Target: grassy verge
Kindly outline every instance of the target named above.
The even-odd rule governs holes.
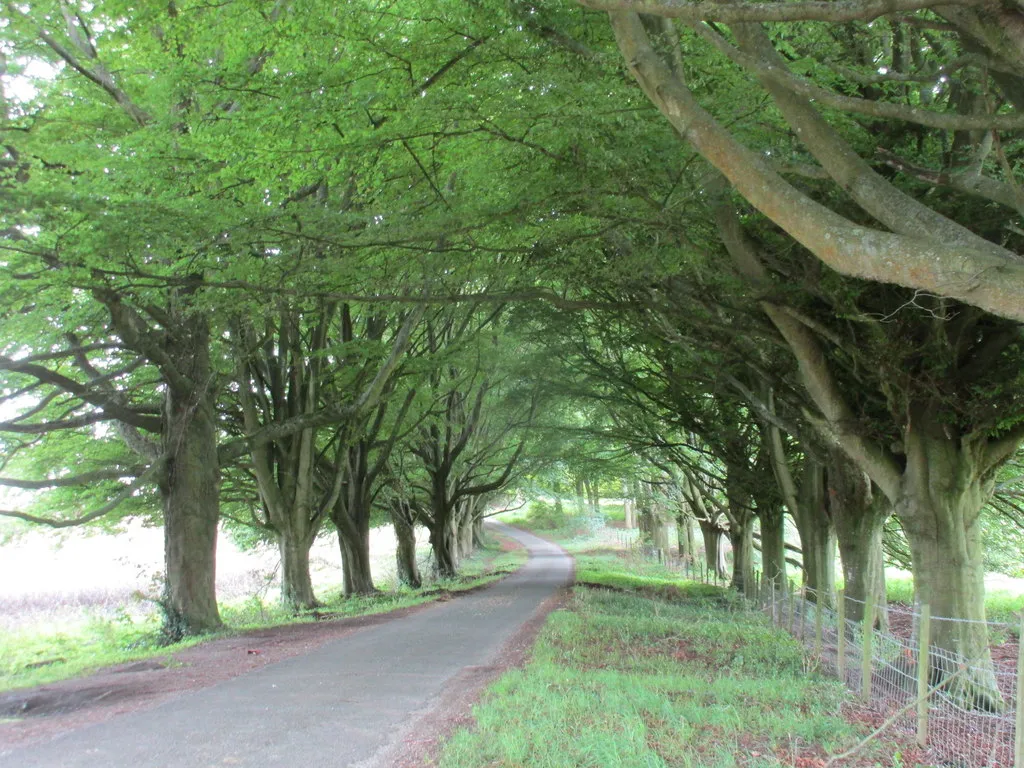
[[[611,556],[579,558],[576,579],[594,586],[577,586],[568,608],[551,614],[526,667],[506,674],[487,693],[475,710],[476,726],[457,732],[445,745],[438,761],[443,768],[477,765],[495,768],[592,766],[601,768],[651,766],[822,766],[827,756],[849,748],[865,736],[863,727],[847,722],[840,710],[848,695],[839,683],[816,676],[807,668],[800,646],[788,636],[778,632],[759,614],[747,611],[726,590],[699,584],[666,580],[656,574],[631,575],[628,565]],[[900,744],[874,742],[849,765],[900,766]]]
[[[45,684],[82,675],[103,667],[159,656],[165,656],[208,640],[226,636],[242,631],[294,623],[380,614],[436,600],[447,594],[473,589],[498,579],[517,569],[527,558],[525,550],[503,544],[504,539],[492,539],[488,545],[463,562],[462,573],[458,578],[430,581],[420,590],[401,588],[372,595],[346,598],[339,595],[340,588],[320,590],[322,595],[331,595],[318,610],[294,614],[275,603],[269,604],[257,595],[239,603],[221,605],[221,614],[226,626],[224,631],[168,645],[161,641],[157,616],[139,620],[125,613],[112,620],[96,618],[80,624],[42,630],[3,632],[0,636],[0,691]]]

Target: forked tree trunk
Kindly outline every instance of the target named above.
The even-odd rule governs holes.
[[[785,515],[779,504],[759,503],[758,508],[761,536],[761,548],[763,577],[766,587],[774,583],[775,590],[780,590],[785,582],[787,577],[786,570],[784,533],[785,529]]]
[[[177,640],[185,636],[209,632],[222,626],[216,599],[215,584],[216,549],[219,517],[219,472],[216,419],[211,394],[207,389],[211,376],[206,320],[191,319],[179,334],[187,345],[169,350],[180,372],[196,385],[192,390],[183,392],[167,385],[164,416],[163,449],[169,459],[159,486],[163,503],[164,521],[165,586],[161,603],[164,614],[164,632],[169,639]]]
[[[985,608],[982,530],[979,520],[981,508],[991,493],[993,480],[991,476],[983,477],[981,447],[966,439],[956,440],[946,437],[942,425],[918,412],[913,433],[906,438],[907,461],[895,510],[903,525],[912,553],[915,583],[921,602],[929,604],[932,616],[932,643],[947,653],[966,660],[967,666],[952,687],[966,705],[993,711],[1002,711],[1004,704],[996,684],[990,650]],[[946,671],[953,671],[956,663],[948,663]]]
[[[835,524],[844,577],[844,593],[850,599],[845,606],[846,617],[854,621],[862,621],[869,593],[876,608],[874,625],[883,630],[888,625],[887,616],[882,539],[885,520],[891,508],[890,502],[873,487],[868,477],[837,448],[830,450],[828,473],[828,494],[832,520]]]

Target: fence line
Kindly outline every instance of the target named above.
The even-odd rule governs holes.
[[[849,618],[850,606],[860,604],[864,617],[875,614],[870,604],[843,594],[822,596],[820,604],[813,590],[795,587],[789,582],[780,587],[757,572],[745,591],[748,604],[802,643],[809,660],[819,672],[839,678],[881,721],[893,717],[892,728],[915,738],[930,763],[970,768],[1024,768],[1024,683],[1019,672],[1024,664],[1024,615],[1019,625],[985,621],[990,630],[1019,627],[1017,659],[995,658],[993,669],[931,643],[936,626],[942,622],[962,623],[970,620],[931,615],[926,605],[918,611],[901,607],[887,607],[888,613],[911,618],[910,636],[872,628],[866,633],[863,623]],[[687,579],[725,586],[729,582],[697,558],[679,558],[643,542],[636,531],[618,530],[617,542],[628,558],[660,563]]]

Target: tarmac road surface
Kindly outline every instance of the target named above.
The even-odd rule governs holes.
[[[500,525],[501,532],[524,543],[531,558],[518,572],[487,588],[351,634],[306,654],[293,657],[204,689],[179,695],[151,708],[75,730],[44,743],[17,749],[0,757],[1,768],[307,768],[379,765],[418,719],[460,683],[457,678],[469,668],[493,664],[504,645],[550,597],[569,582],[573,560],[558,547],[526,532]]]

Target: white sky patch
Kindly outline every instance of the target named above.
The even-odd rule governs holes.
[[[20,70],[19,74],[9,75],[2,78],[4,91],[8,98],[20,103],[29,103],[38,95],[38,84],[42,81],[53,81],[63,68],[63,64],[57,65],[38,59],[23,57],[16,57],[13,61],[15,66],[11,69]]]

